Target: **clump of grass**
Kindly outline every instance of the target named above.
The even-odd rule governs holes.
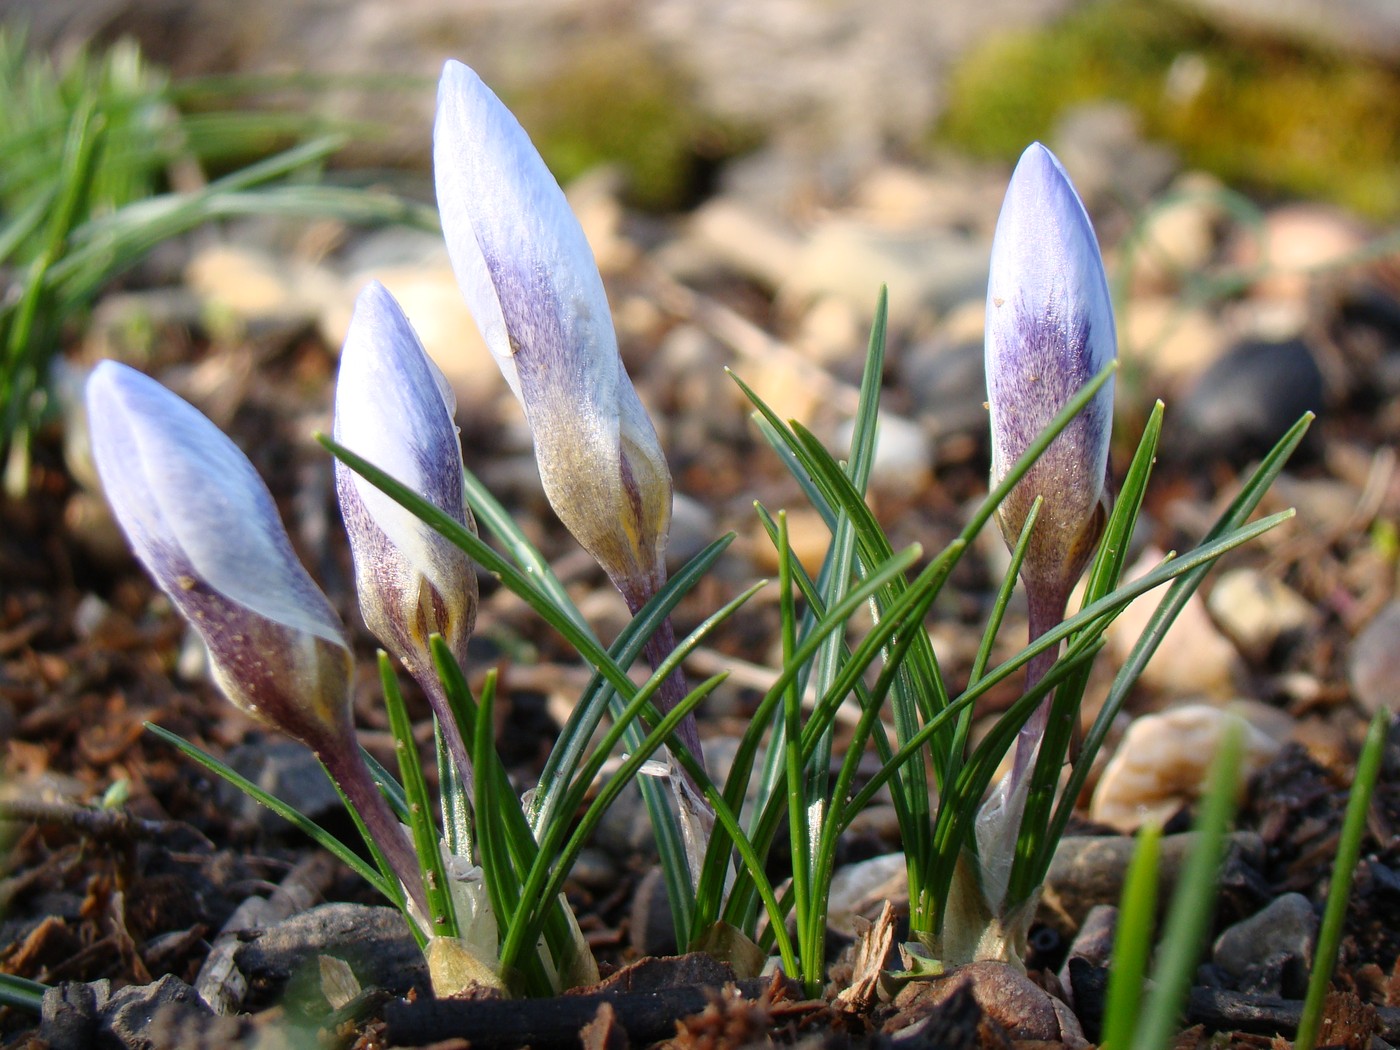
[[[306,114],[264,114],[251,110],[183,112],[188,85],[174,85],[164,71],[146,62],[133,42],[120,42],[105,51],[81,52],[60,67],[27,47],[23,33],[0,27],[0,226],[0,268],[10,279],[10,291],[0,303],[0,454],[5,455],[4,488],[12,495],[22,494],[27,484],[30,433],[47,412],[46,382],[50,364],[100,292],[159,243],[209,221],[237,215],[270,214],[336,218],[361,223],[400,221],[436,229],[435,213],[386,194],[324,185],[325,163],[346,141],[323,120]],[[220,177],[209,181],[210,164],[220,166]]]
[[[1400,73],[1381,65],[1323,50],[1253,38],[1225,37],[1199,17],[1174,4],[1140,0],[1115,0],[1083,7],[1049,29],[1000,36],[969,56],[953,76],[948,109],[934,137],[982,156],[1014,158],[1028,140],[1047,135],[1060,113],[1076,103],[1113,98],[1130,103],[1142,117],[1146,133],[1173,143],[1189,164],[1212,170],[1231,183],[1279,193],[1324,198],[1380,220],[1400,215],[1400,186],[1392,176],[1400,162]]]
[[[577,50],[550,75],[508,99],[553,172],[563,183],[606,162],[619,165],[627,175],[630,200],[641,208],[658,211],[688,206],[702,192],[707,178],[722,160],[754,145],[754,133],[722,121],[702,111],[691,84],[672,66],[664,63],[637,40],[621,37],[595,41],[592,46]]]

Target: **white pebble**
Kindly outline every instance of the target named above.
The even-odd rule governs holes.
[[[1203,704],[1192,704],[1137,718],[1130,726],[1096,788],[1090,808],[1090,818],[1129,834],[1149,820],[1166,821],[1183,805],[1195,800],[1200,794],[1221,739],[1231,726],[1244,726],[1243,774],[1248,777],[1277,755],[1281,745],[1236,714]]]

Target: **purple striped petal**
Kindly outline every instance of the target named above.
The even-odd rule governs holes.
[[[330,605],[295,556],[265,484],[239,449],[197,410],[153,380],[119,363],[101,362],[87,382],[87,402],[93,457],[108,499],[139,560],[207,644],[216,680],[234,703],[318,750],[347,740],[349,731],[348,689],[351,661],[344,629]]]
[[[561,190],[516,119],[470,68],[449,60],[440,81],[434,137],[434,165],[439,208],[450,257],[466,301],[496,361],[522,405],[532,432],[544,490],[559,517],[624,592],[646,589],[665,576],[662,559],[670,519],[672,480],[653,427],[621,363],[605,292],[590,247]]]
[[[1048,149],[1036,142],[1024,152],[1012,176],[993,240],[987,301],[986,372],[992,439],[992,478],[995,485],[1074,394],[1115,358],[1116,336],[1108,286],[1092,224],[1064,169]],[[1107,470],[1114,387],[1111,379],[1051,446],[1002,505],[998,516],[1008,543],[1014,544],[1035,497],[1045,498],[1024,573],[1067,588],[1082,571],[1098,532]]]
[[[382,285],[374,281],[359,295],[342,353],[337,387],[334,431],[336,440],[380,468],[464,526],[473,524],[464,503],[463,464],[450,388],[421,345],[399,305]],[[389,497],[337,461],[337,490],[353,554],[361,612],[372,632],[415,676],[432,671],[428,637],[439,632],[462,661],[475,618],[478,591],[475,573],[466,554]]]

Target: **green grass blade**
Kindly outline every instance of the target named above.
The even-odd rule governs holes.
[[[1143,995],[1143,984],[1155,931],[1161,833],[1161,826],[1149,823],[1140,830],[1134,855],[1125,877],[1114,940],[1101,1042],[1109,1050],[1134,1050],[1139,1011]]]
[[[1144,428],[1138,447],[1121,484],[1093,562],[1090,567],[1083,605],[1088,605],[1109,593],[1118,586],[1156,457],[1164,414],[1163,402],[1157,400]]]
[[[524,579],[532,583],[560,609],[568,613],[582,629],[587,630],[587,623],[544,557],[529,540],[512,515],[470,470],[464,470],[464,496],[474,515],[479,527],[498,538],[524,574]]]
[[[888,290],[882,286],[878,297],[863,370],[849,453],[847,471],[853,487],[862,494],[866,493],[874,463],[878,436],[879,406],[883,383],[888,303]],[[849,589],[855,560],[856,545],[855,526],[849,516],[841,514],[826,556],[822,577],[825,605],[833,604]],[[822,736],[807,767],[808,799],[824,798],[827,793],[833,734],[829,729]],[[843,638],[832,634],[816,658],[812,680],[817,693],[826,692],[838,667],[845,646]],[[803,619],[808,630],[814,621],[809,613]],[[805,689],[806,681],[796,684],[799,693]]]
[[[552,819],[559,792],[573,779],[597,727],[610,706],[620,711],[621,699],[601,673],[595,671],[552,747],[531,805],[531,825],[538,827]],[[732,533],[711,543],[667,582],[624,628],[608,651],[612,659],[622,668],[630,668],[641,655],[646,643],[681,601],[706,575],[735,537]]]
[[[1180,875],[1164,925],[1152,989],[1148,993],[1132,1050],[1164,1050],[1171,1045],[1177,1031],[1179,1015],[1192,981],[1207,934],[1216,899],[1220,865],[1224,856],[1229,826],[1235,810],[1243,748],[1243,735],[1238,726],[1229,728],[1220,740],[1211,768],[1195,826],[1196,841]]]
[[[809,889],[813,863],[811,852],[809,806],[824,801],[820,796],[808,797],[809,784],[801,747],[803,727],[801,696],[795,675],[783,691],[781,727],[785,760],[790,855],[792,866],[792,891],[797,918],[798,942],[803,968],[799,975],[810,994],[814,994],[810,969],[815,946],[808,941],[810,900]],[[797,641],[797,617],[793,600],[792,567],[793,558],[789,543],[785,512],[778,515],[779,537],[779,608],[783,666],[790,666]]]
[[[378,655],[379,673],[402,782],[408,803],[409,826],[411,830],[430,913],[427,918],[434,936],[458,937],[458,924],[440,848],[440,837],[433,819],[435,808],[429,795],[421,760],[406,707],[389,656],[381,650]]]
[[[690,712],[723,681],[725,676],[717,675],[703,682],[660,719],[635,750],[629,753],[617,771],[600,790],[561,849],[559,862],[550,869],[540,869],[545,875],[538,899],[556,897],[562,888],[569,867],[582,849],[602,818],[604,811],[631,780],[636,779],[643,764],[663,745],[667,745],[681,719]],[[701,786],[702,792],[708,798],[717,799],[721,797],[702,769],[686,751],[676,751],[676,756]],[[536,934],[538,919],[530,925],[523,927],[519,943],[528,943],[528,938]],[[734,831],[739,829],[728,812],[729,825]],[[506,958],[506,948],[503,944],[502,959]],[[526,893],[531,893],[528,883]]]
[[[470,860],[473,854],[472,843],[471,801],[463,783],[462,778],[449,753],[445,737],[438,722],[434,719],[434,739],[436,763],[439,774],[439,807],[447,848],[451,854]]]
[[[35,981],[13,975],[0,973],[0,1007],[7,1007],[35,1014],[40,1014],[43,998],[48,987]]]
[[[1085,736],[1079,760],[1071,771],[1036,864],[1035,879],[1042,882],[1053,857],[1053,848],[1063,834],[1072,814],[1074,801],[1083,789],[1095,757],[1129,693],[1159,645],[1166,632],[1209,571],[1211,559],[1202,559],[1170,587],[1115,678],[1099,714]],[[1193,555],[1215,548],[1231,536],[1239,536],[1252,527],[1245,524],[1305,435],[1314,416],[1309,412],[1290,428],[1260,464],[1237,496],[1203,539]],[[1279,521],[1281,516],[1275,515],[1263,521]]]
[[[476,766],[476,777],[491,777],[493,784],[491,791],[495,806],[490,815],[498,854],[503,846],[518,878],[520,872],[527,872],[535,862],[538,851],[537,843],[498,754],[492,748],[486,766]],[[435,669],[443,685],[449,706],[466,740],[475,740],[477,708],[456,658],[440,636],[435,634],[430,640]],[[572,927],[560,906],[548,910],[544,933],[552,959],[565,960],[576,948]],[[496,678],[494,671],[487,673],[490,686],[494,691]]]
[[[477,827],[477,839],[483,877],[492,909],[497,919],[499,936],[504,941],[516,924],[523,906],[520,881],[511,860],[503,822],[493,817],[511,804],[513,797],[499,798],[496,778],[480,772],[474,779],[475,795],[473,811],[483,816]],[[493,734],[494,719],[495,675],[489,674],[483,686],[470,737],[471,756],[474,770],[483,771],[489,768],[496,753]],[[502,963],[501,976],[510,988],[524,986],[532,995],[547,995],[554,991],[544,974],[538,956],[532,952],[528,958],[512,960],[512,965]]]
[[[228,782],[291,824],[333,855],[389,900],[401,903],[401,895],[391,890],[389,880],[342,841],[285,802],[272,796],[219,760],[201,749],[162,727],[148,722],[144,727],[159,739],[180,751],[205,769]]]
[[[734,812],[741,812],[756,754],[764,734],[772,723],[784,693],[803,665],[817,650],[826,632],[843,629],[851,616],[876,590],[916,561],[920,552],[916,547],[897,556],[850,592],[797,647],[792,662],[782,670],[755,712],[735,754],[724,790],[725,804]],[[720,828],[711,840],[702,869],[696,899],[703,908],[721,898],[728,855],[727,837]],[[776,803],[783,801],[776,796],[768,800],[765,817],[772,816],[764,832],[753,837],[760,854],[766,853],[779,818]],[[731,893],[726,907],[727,921],[741,928],[748,900],[742,893]],[[702,926],[719,917],[710,912],[696,914]],[[883,628],[889,634],[897,620]],[[827,701],[833,710],[839,701]]]
[[[402,786],[398,781],[368,750],[361,748],[361,756],[370,772],[371,777],[400,821],[408,824],[408,803]]]
[[[1343,930],[1353,875],[1358,862],[1372,794],[1380,774],[1390,720],[1389,711],[1380,709],[1373,718],[1359,757],[1341,830],[1327,897],[1299,1027],[1294,1044],[1295,1050],[1313,1050],[1320,1030],[1325,999],[1329,989]]]
[[[526,572],[501,555],[471,531],[366,460],[321,434],[318,439],[333,455],[468,554],[476,563],[496,576],[560,634],[582,658],[599,672],[623,699],[632,699],[638,691],[623,668],[619,667],[595,636],[568,611],[556,605]],[[690,910],[694,903],[690,893],[687,861],[679,825],[658,785],[649,779],[640,785],[657,838],[657,844],[674,907],[678,933],[688,936]]]
[[[946,577],[946,568],[956,560],[955,554],[946,553],[927,567],[861,643],[833,681],[827,695],[820,698],[804,730],[804,749],[808,738],[822,732],[821,716],[832,717],[844,698],[871,665],[899,635],[907,635],[911,643],[923,635],[922,619]],[[839,605],[830,610],[811,635],[803,640],[756,711],[750,727],[741,740],[725,790],[726,802],[738,810],[758,741],[786,687],[804,661],[817,650],[826,632],[843,630],[855,608],[903,572],[915,549],[895,558],[852,590]],[[761,853],[767,850],[778,825],[783,799],[769,799],[751,837]],[[726,920],[741,928],[752,900],[737,882],[724,911]],[[722,835],[712,840],[701,885],[719,876],[723,869],[715,854],[724,848]]]

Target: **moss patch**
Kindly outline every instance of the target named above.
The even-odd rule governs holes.
[[[1375,218],[1394,218],[1400,208],[1400,73],[1356,58],[1254,38],[1225,35],[1178,6],[1146,0],[1111,0],[1081,9],[1047,30],[999,37],[969,56],[954,75],[948,109],[934,137],[979,155],[1014,158],[1030,140],[1047,135],[1062,110],[1078,102],[1108,98],[1127,101],[1142,115],[1147,133],[1176,145],[1189,164],[1213,171],[1234,185],[1330,200]]]
[[[625,37],[593,41],[577,50],[574,59],[541,81],[508,100],[556,176],[564,183],[601,163],[619,163],[628,174],[630,199],[640,207],[655,210],[683,208],[705,193],[705,181],[722,160],[754,145],[757,136],[707,115],[697,106],[691,86],[677,71],[664,65],[638,41]]]

